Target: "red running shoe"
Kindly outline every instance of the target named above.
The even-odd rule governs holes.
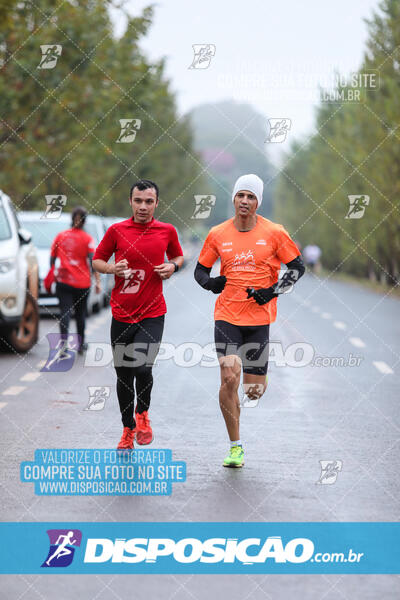
[[[139,445],[146,445],[150,444],[153,440],[153,433],[148,416],[148,412],[144,411],[143,413],[135,413],[136,427],[135,432],[136,436],[136,440]]]
[[[117,447],[118,450],[129,449],[133,449],[134,447],[134,431],[128,427],[124,427],[122,435],[119,443]]]

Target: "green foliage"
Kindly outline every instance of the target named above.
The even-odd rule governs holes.
[[[45,0],[35,3],[22,0],[14,2],[0,0],[0,110],[1,118],[0,147],[0,188],[10,195],[18,208],[26,210],[44,208],[46,194],[67,194],[67,207],[83,203],[94,214],[129,215],[128,197],[131,183],[138,178],[150,178],[160,186],[160,203],[158,217],[181,227],[192,209],[193,181],[202,180],[200,160],[193,150],[190,127],[187,120],[178,118],[174,98],[164,74],[163,60],[155,64],[150,63],[139,48],[140,40],[146,33],[152,18],[152,8],[145,9],[140,17],[129,18],[124,34],[118,39],[114,37],[106,0],[61,1]],[[53,69],[40,69],[41,45],[45,44],[59,44],[63,49]],[[141,125],[132,143],[116,143],[120,133],[119,119],[141,119]]]
[[[321,103],[317,115],[317,132],[308,143],[294,145],[286,158],[287,164],[277,184],[275,199],[275,218],[286,225],[292,234],[302,245],[312,242],[317,243],[323,250],[323,262],[329,269],[342,271],[364,277],[378,278],[393,284],[400,272],[400,217],[399,208],[400,186],[400,4],[395,0],[383,0],[379,10],[368,23],[369,37],[360,73],[379,72],[380,89],[359,88],[360,102]],[[349,206],[348,195],[366,194],[371,198],[363,217],[359,219],[345,219]],[[344,92],[350,88],[343,85]]]

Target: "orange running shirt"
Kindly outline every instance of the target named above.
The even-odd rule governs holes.
[[[236,325],[264,325],[275,321],[277,312],[277,297],[264,305],[258,305],[253,298],[247,299],[246,287],[261,288],[268,288],[277,282],[281,263],[287,264],[300,254],[298,248],[282,225],[273,222],[257,214],[256,226],[252,230],[245,232],[239,232],[234,225],[232,218],[212,228],[205,241],[198,260],[204,267],[211,267],[219,257],[221,261],[220,275],[226,276],[227,281],[223,291],[218,297],[215,304],[214,320],[223,320]]]

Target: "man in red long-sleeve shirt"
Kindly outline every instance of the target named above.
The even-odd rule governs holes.
[[[131,188],[129,200],[133,217],[110,226],[96,250],[93,259],[93,267],[97,272],[115,274],[115,283],[111,296],[112,319],[111,336],[117,380],[117,393],[124,430],[117,449],[132,449],[135,435],[137,443],[142,445],[151,443],[153,436],[148,415],[151,391],[153,383],[152,368],[162,337],[166,307],[162,289],[162,281],[168,278],[183,265],[183,254],[176,230],[171,224],[156,220],[153,215],[158,203],[159,190],[156,184],[149,180],[138,180]],[[137,398],[136,410],[134,415],[134,379]],[[106,263],[115,253],[115,264]],[[163,262],[166,254],[169,262]]]

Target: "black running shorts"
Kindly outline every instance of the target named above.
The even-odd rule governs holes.
[[[266,375],[268,369],[269,341],[269,324],[265,325],[251,326],[243,326],[235,325],[223,320],[215,320],[214,338],[217,356],[220,357],[235,354],[241,358],[243,366],[243,372],[258,375]]]

